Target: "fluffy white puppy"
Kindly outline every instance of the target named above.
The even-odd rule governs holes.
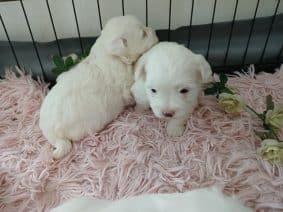
[[[141,54],[158,42],[155,32],[150,28],[146,27],[138,20],[132,16],[128,15],[113,18],[108,22],[91,50],[90,55],[74,68],[58,77],[57,84],[53,87],[44,100],[40,112],[40,118],[39,125],[44,135],[55,148],[53,155],[56,158],[60,158],[67,154],[72,148],[71,142],[81,138],[90,132],[96,132],[102,129],[118,115],[126,105],[135,103],[130,91],[134,78],[132,63],[136,61]]]
[[[72,199],[58,207],[50,211],[52,212],[122,212],[209,212],[251,212],[252,210],[242,205],[238,199],[234,197],[229,197],[224,195],[219,191],[213,188],[203,188],[201,189],[197,189],[184,193],[160,194],[146,194],[115,201],[96,200],[85,197]]]
[[[144,54],[138,61],[135,68],[135,82],[131,89],[136,101],[136,110],[144,110],[150,107],[157,118],[164,118],[168,120],[167,129],[168,136],[181,136],[184,132],[187,120],[195,108],[198,104],[198,99],[203,83],[206,83],[212,80],[212,72],[210,66],[202,55],[195,54],[185,47],[176,43],[170,42],[160,42]]]

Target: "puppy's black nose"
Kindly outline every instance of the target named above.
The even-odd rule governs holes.
[[[161,113],[166,117],[170,118],[174,116],[175,114],[175,112],[173,111],[165,111]]]

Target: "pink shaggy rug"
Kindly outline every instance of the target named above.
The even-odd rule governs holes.
[[[46,211],[67,199],[78,196],[90,196],[98,198],[115,199],[143,193],[166,192],[181,192],[201,187],[217,184],[226,194],[237,194],[246,205],[251,207],[258,211],[283,211],[283,167],[272,165],[260,159],[256,154],[256,150],[260,143],[253,131],[253,126],[260,124],[257,118],[246,112],[237,117],[231,117],[221,112],[218,108],[214,97],[203,97],[200,106],[188,121],[188,127],[183,137],[171,139],[165,135],[164,123],[155,118],[150,111],[144,114],[126,111],[100,134],[93,134],[74,144],[74,148],[71,154],[59,161],[51,159],[51,147],[42,135],[38,126],[39,110],[42,101],[48,90],[45,83],[32,80],[30,76],[21,75],[18,79],[13,73],[8,72],[5,80],[0,80],[0,211],[4,212],[23,211]],[[265,95],[271,94],[276,102],[283,102],[283,65],[280,70],[273,74],[263,73],[255,77],[252,66],[249,75],[240,75],[234,78],[230,78],[229,83],[239,88],[240,92],[247,102],[258,110],[264,110]]]

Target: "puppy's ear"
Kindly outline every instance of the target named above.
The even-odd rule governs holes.
[[[196,55],[197,59],[198,73],[199,71],[198,76],[199,80],[203,83],[208,83],[212,81],[213,81],[212,72],[211,68],[209,64],[206,60],[202,55]]]
[[[114,55],[120,55],[124,52],[127,47],[127,39],[123,38],[124,37],[121,37],[117,38],[111,41],[107,47],[108,52]]]
[[[145,70],[146,59],[147,57],[145,53],[144,55],[142,55],[136,63],[135,66],[134,71],[135,69],[135,77],[134,75],[135,81],[142,79],[144,82],[146,78],[146,68]]]

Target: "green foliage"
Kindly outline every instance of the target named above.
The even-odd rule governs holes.
[[[258,154],[264,159],[266,159],[273,163],[274,162],[278,162],[283,163],[283,158],[281,154],[283,150],[282,145],[283,142],[277,134],[278,126],[282,126],[280,124],[276,124],[268,119],[273,118],[277,123],[282,116],[278,108],[278,114],[276,114],[277,111],[275,106],[271,95],[266,96],[266,97],[266,110],[261,113],[257,112],[257,111],[247,104],[245,104],[245,108],[255,114],[261,121],[262,130],[255,130],[255,134],[263,141],[261,146],[258,150]],[[218,100],[221,93],[228,93],[232,95],[236,95],[233,91],[226,86],[227,80],[228,82],[228,77],[224,74],[220,74],[219,79],[221,81],[211,83],[206,86],[204,90],[205,95],[215,95]],[[233,101],[230,101],[229,104],[232,105]],[[268,148],[267,144],[271,145]],[[270,115],[268,111],[270,111]],[[231,95],[226,95],[229,96]]]
[[[228,79],[228,77],[223,73],[221,73],[219,77],[220,77],[220,80],[221,84],[225,85],[227,83]]]
[[[266,98],[266,111],[271,110],[275,109],[274,108],[274,103],[272,99],[272,96],[270,95],[269,94]]]
[[[270,94],[266,98],[266,109],[263,113],[259,113],[253,109],[253,108],[246,104],[246,108],[250,110],[252,112],[260,119],[261,119],[263,128],[264,128],[264,132],[257,132],[255,133],[263,139],[270,138],[280,141],[278,137],[274,128],[269,124],[265,123],[265,119],[267,111],[269,110],[273,110],[274,108],[274,103]],[[219,76],[219,82],[215,82],[208,84],[207,88],[205,89],[204,90],[205,95],[214,95],[218,98],[221,93],[225,93],[234,94],[234,92],[225,85],[228,81],[228,77],[223,73],[222,72]]]
[[[53,61],[53,62],[55,66],[52,70],[53,73],[57,75],[59,75],[64,72],[69,70],[73,67],[79,63],[85,58],[89,55],[90,51],[90,49],[88,49],[81,54],[77,55],[77,58],[73,59],[71,56],[65,57],[61,57],[57,55],[56,55],[52,57]]]
[[[53,61],[56,66],[59,67],[63,67],[64,65],[64,61],[62,57],[61,59],[61,57],[57,55],[53,57]]]
[[[214,86],[205,89],[204,91],[205,95],[213,95],[218,94],[217,91],[216,87],[213,85]]]
[[[71,56],[68,56],[65,61],[65,65],[68,67],[72,67],[76,61],[74,60],[73,59]]]
[[[218,96],[221,93],[226,93],[233,94],[233,92],[227,87],[226,86],[227,80],[228,82],[228,77],[223,73],[221,73],[219,77],[220,81],[221,82],[215,82],[208,85],[208,89],[207,87],[204,91],[205,95],[214,95]]]
[[[225,87],[223,89],[222,87],[221,93],[225,93],[234,94],[229,88]]]

